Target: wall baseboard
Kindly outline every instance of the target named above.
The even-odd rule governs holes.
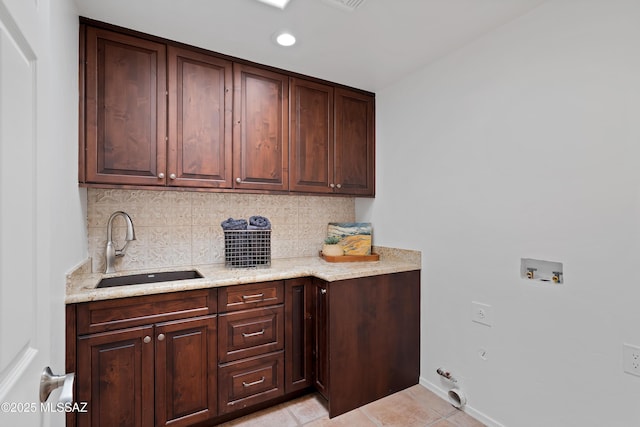
[[[481,412],[475,409],[471,406],[467,404],[462,411],[486,425],[488,427],[508,427],[492,418]],[[449,401],[448,391],[420,376],[419,380],[419,384],[423,386],[437,395],[446,401]]]

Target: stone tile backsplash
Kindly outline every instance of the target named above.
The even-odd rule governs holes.
[[[127,212],[133,220],[137,240],[130,243],[125,257],[116,260],[116,267],[119,271],[220,263],[224,263],[224,238],[220,223],[229,217],[246,219],[254,215],[261,215],[269,218],[272,224],[272,258],[284,258],[317,255],[326,234],[327,223],[341,221],[347,222],[355,220],[355,199],[351,197],[301,196],[295,195],[268,195],[108,189],[88,189],[87,217],[89,254],[92,260],[92,272],[103,272],[105,267],[104,258],[108,217],[114,212],[120,210]],[[113,236],[117,247],[121,248],[125,232],[123,218],[119,217],[114,221]]]

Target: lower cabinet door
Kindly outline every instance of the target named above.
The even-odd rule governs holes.
[[[152,342],[153,326],[145,326],[84,336],[78,339],[77,384],[78,394],[75,401],[88,403],[88,412],[77,414],[77,426],[82,427],[103,427],[108,426],[131,427],[152,427],[154,423],[154,347]]]
[[[325,398],[329,399],[329,337],[328,333],[329,325],[329,317],[328,287],[327,283],[319,279],[315,279],[315,322],[314,347],[315,387]]]
[[[217,399],[217,381],[216,374],[217,366],[216,353],[216,315],[211,315],[192,319],[167,322],[157,324],[155,330],[156,366],[156,426],[185,426],[214,417],[217,413],[216,409]]]
[[[284,352],[278,352],[221,365],[218,372],[219,376],[219,412],[223,414],[231,412],[284,395]]]
[[[313,383],[313,345],[314,327],[313,308],[315,286],[310,278],[298,278],[285,280],[285,392],[287,393],[311,387]]]

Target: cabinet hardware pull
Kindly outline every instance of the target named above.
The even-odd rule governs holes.
[[[151,342],[151,337],[149,336],[145,336],[143,340],[143,342],[148,344],[149,343]]]
[[[264,295],[264,293],[259,293],[261,294],[247,295],[243,295],[242,298],[244,300],[252,299],[256,298],[260,298],[263,299]]]
[[[329,188],[333,188],[336,186],[334,185],[336,184],[332,183],[328,185],[331,187]]]
[[[238,183],[241,183],[242,181],[243,180],[239,177],[237,177],[235,181]]]
[[[339,190],[341,188],[341,184],[337,184],[336,186]]]
[[[327,292],[327,290],[325,289],[321,289],[320,292],[322,294],[326,294]]]
[[[159,334],[157,338],[159,342],[160,341],[163,341],[165,339],[165,335],[163,334]]]
[[[265,381],[265,377],[263,376],[261,379],[253,382],[247,383],[243,381],[242,383],[243,387],[248,387],[263,383]]]
[[[158,178],[161,179],[165,178],[165,174],[162,172],[161,172],[158,174]]]
[[[242,336],[245,338],[249,337],[253,337],[257,336],[262,335],[265,333],[265,329],[263,328],[261,331],[252,333],[242,333]]]
[[[171,180],[175,180],[176,178],[176,174],[173,173],[169,175],[169,177]]]

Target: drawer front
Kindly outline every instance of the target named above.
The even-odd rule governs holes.
[[[224,287],[219,289],[219,312],[235,311],[280,304],[284,302],[284,287],[282,281],[272,281],[274,282],[257,283],[253,284]]]
[[[223,414],[247,407],[284,395],[284,356],[283,351],[223,365],[219,369],[219,412]]]
[[[139,326],[159,322],[215,314],[217,307],[217,288],[208,289],[124,298],[91,302],[78,304],[77,311],[77,333],[81,335]]]
[[[262,308],[224,314],[219,316],[218,337],[219,362],[227,362],[264,354],[284,349],[284,309],[283,305],[273,307]]]

